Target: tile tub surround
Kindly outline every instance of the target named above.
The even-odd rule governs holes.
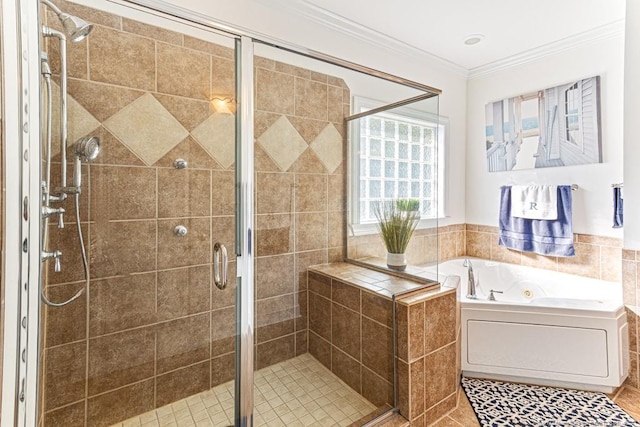
[[[459,375],[457,332],[459,319],[455,290],[435,288],[420,290],[424,285],[345,263],[334,263],[311,267],[308,274],[309,288],[309,319],[310,353],[371,402],[379,406],[392,404],[392,315],[392,293],[414,289],[407,297],[396,300],[397,322],[397,349],[399,406],[401,414],[415,425],[433,422],[456,407],[456,394]],[[374,392],[369,387],[377,382]],[[381,390],[387,390],[386,397]]]
[[[566,257],[545,256],[527,252],[511,250],[498,245],[498,227],[466,224],[466,255],[497,261],[530,266],[609,281],[621,282],[622,241],[616,238],[574,233],[574,242],[576,253],[575,257]]]
[[[614,238],[583,234],[574,234],[577,257],[567,258],[551,257],[507,249],[498,245],[498,227],[470,224],[457,224],[431,229],[417,230],[406,251],[409,264],[420,265],[465,256],[475,257],[516,264],[531,266],[610,281],[620,282],[622,278],[621,262],[622,258],[622,240]],[[360,259],[369,257],[386,258],[386,250],[382,241],[377,233],[372,235],[349,237],[349,258]]]
[[[466,255],[465,224],[458,224],[434,228],[416,229],[407,248],[406,255],[409,264],[418,265],[428,264]],[[348,245],[348,258],[359,260],[372,257],[386,259],[387,252],[379,233],[369,235],[355,236],[349,236]]]
[[[629,328],[630,372],[625,384],[636,388],[640,388],[639,359],[640,347],[638,343],[638,329],[640,325],[639,317],[640,313],[640,251],[630,250],[625,249],[622,256],[623,286],[623,296],[626,309]]]
[[[457,294],[455,289],[441,289],[414,294],[396,302],[397,320],[398,392],[400,413],[414,425],[429,425],[455,408],[457,404],[457,393],[460,377],[459,322]]]
[[[90,426],[111,424],[224,383],[234,376],[234,344],[235,260],[233,254],[234,209],[233,115],[218,113],[207,99],[219,95],[234,96],[234,52],[219,45],[68,2],[57,2],[61,8],[96,24],[93,33],[82,43],[69,45],[69,99],[70,141],[88,134],[100,136],[103,151],[91,165],[84,165],[81,219],[93,278],[88,292],[68,307],[44,310],[43,318],[42,426]],[[257,225],[256,292],[257,296],[256,367],[262,368],[307,352],[306,269],[309,265],[342,258],[342,221],[344,217],[342,113],[348,109],[349,92],[340,79],[256,57],[257,95],[256,123]],[[56,275],[48,265],[47,296],[57,301],[70,297],[83,284],[71,201],[67,201],[67,227],[60,231],[51,223],[49,247],[64,251],[63,272]],[[216,240],[225,244],[230,254],[230,285],[222,292],[211,284],[211,248]],[[296,155],[282,159],[276,142],[286,138],[296,145]],[[54,73],[58,72],[56,43],[48,43]],[[173,236],[173,228],[182,223],[190,231],[184,239]],[[172,162],[179,157],[188,160],[188,169],[176,170]],[[58,20],[48,10],[42,14],[50,25],[56,27]],[[59,163],[52,168],[54,182]]]

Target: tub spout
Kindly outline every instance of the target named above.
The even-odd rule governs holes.
[[[465,259],[464,265],[468,268],[468,276],[467,291],[466,298],[471,299],[477,299],[476,290],[476,284],[472,265],[471,260]]]

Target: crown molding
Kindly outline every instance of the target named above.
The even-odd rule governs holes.
[[[277,7],[282,10],[301,17],[349,37],[391,52],[413,58],[419,56],[457,75],[472,79],[483,77],[504,70],[525,64],[593,42],[618,37],[624,37],[625,25],[625,20],[621,19],[589,30],[494,61],[481,66],[468,69],[441,57],[380,32],[313,4],[307,0],[252,0],[270,7]]]
[[[563,39],[546,44],[481,66],[470,69],[468,73],[468,78],[473,79],[486,76],[490,74],[532,62],[548,56],[556,54],[596,41],[619,37],[624,37],[625,25],[625,20],[621,19]]]
[[[253,0],[271,7],[276,6],[282,10],[305,18],[331,30],[393,53],[403,55],[414,59],[418,56],[424,58],[446,70],[466,78],[469,74],[467,69],[450,61],[385,34],[313,4],[305,0]]]

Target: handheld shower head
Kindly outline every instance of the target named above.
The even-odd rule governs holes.
[[[73,153],[74,157],[73,185],[79,193],[81,183],[81,162],[89,162],[95,159],[98,155],[100,151],[100,138],[93,136],[91,137],[84,137],[79,139],[74,145]]]
[[[89,162],[95,159],[98,155],[100,151],[100,138],[93,136],[80,138],[74,145],[74,156],[77,157],[84,162]]]

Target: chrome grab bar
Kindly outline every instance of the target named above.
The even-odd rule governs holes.
[[[213,249],[214,253],[214,257],[213,261],[214,265],[214,282],[217,287],[222,290],[226,288],[227,284],[228,258],[226,247],[222,243],[216,242]],[[220,260],[220,253],[223,254]]]

